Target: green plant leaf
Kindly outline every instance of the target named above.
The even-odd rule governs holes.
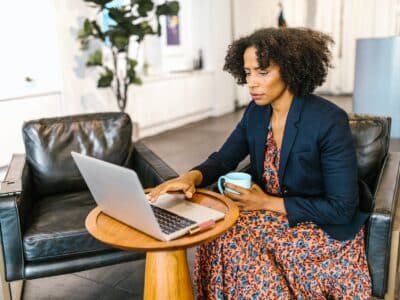
[[[100,27],[96,21],[92,21],[91,24],[92,24],[93,32],[93,36],[97,37],[102,40],[104,41],[105,39],[104,33],[102,31]]]
[[[128,70],[127,72],[127,76],[129,84],[131,84],[135,78],[136,74],[136,72],[131,70]]]
[[[78,39],[83,39],[87,37],[87,36],[83,28],[81,28],[78,32]]]
[[[129,69],[134,69],[137,65],[138,64],[137,60],[133,59],[130,59],[129,57],[128,61]]]
[[[136,73],[135,68],[137,65],[137,61],[129,58],[128,60],[127,73],[128,82],[131,83],[135,80],[136,76]]]
[[[136,77],[132,80],[134,81],[129,82],[132,84],[141,85],[142,83],[142,82],[141,78],[137,77]]]
[[[124,31],[116,29],[114,29],[109,31],[109,37],[112,44],[114,46],[120,51],[126,50],[129,44],[129,34],[126,34]]]
[[[142,80],[138,77],[136,73],[135,68],[137,64],[137,61],[133,59],[128,59],[128,66],[127,75],[129,84],[134,84],[138,85],[142,84]]]
[[[167,15],[177,15],[179,10],[179,5],[178,1],[166,1],[159,5],[154,4],[162,1],[146,0],[121,0],[119,5],[115,6],[112,0],[83,0],[91,6],[97,9],[99,14],[106,12],[110,18],[114,21],[106,30],[102,31],[102,27],[94,20],[85,20],[78,35],[82,48],[87,48],[92,39],[96,40],[107,41],[103,46],[109,48],[114,54],[127,51],[129,46],[130,38],[134,35],[139,45],[146,35],[161,34],[160,16]],[[103,56],[101,51],[97,50],[88,57],[87,66],[101,66],[104,71],[99,76],[97,84],[98,88],[111,87],[114,80],[115,75],[113,70],[107,67],[102,65]],[[142,81],[136,73],[137,61],[129,58],[125,77],[120,80],[125,84],[142,84]],[[126,99],[119,99],[119,107],[123,109],[126,103]],[[155,28],[152,22],[154,18],[157,23]],[[119,92],[117,97],[120,98]]]
[[[166,15],[177,15],[179,11],[179,2],[175,1],[168,1],[164,3],[156,6],[156,14],[157,16]]]
[[[126,49],[129,44],[129,38],[125,37],[127,36],[118,35],[114,37],[113,42],[116,47],[120,50],[122,50]]]
[[[80,39],[80,49],[83,50],[87,50],[89,47],[89,40],[87,39]]]
[[[84,39],[89,37],[92,33],[92,25],[89,19],[85,19],[85,20],[82,27],[79,31],[78,34],[78,38],[80,39]]]
[[[140,23],[141,30],[143,31],[144,35],[149,35],[147,34],[152,35],[156,33],[154,32],[152,27],[151,27],[149,22],[148,21],[144,21]]]
[[[86,35],[90,35],[92,32],[92,24],[89,19],[85,19],[83,27],[83,31]]]
[[[126,20],[115,25],[110,26],[111,30],[123,32],[127,34],[127,35],[131,35],[130,33],[134,27],[136,25],[133,25],[132,21],[131,21],[127,18]]]
[[[109,11],[109,16],[117,23],[115,24],[110,26],[111,29],[118,30],[122,30],[128,33],[130,32],[132,26],[134,21],[140,17],[131,14],[129,9],[122,7],[120,8],[110,8]]]
[[[96,50],[95,52],[90,55],[86,63],[87,66],[101,66],[102,64],[102,54],[101,50]]]
[[[154,3],[150,0],[139,0],[135,2],[138,4],[137,10],[140,17],[146,17],[148,13],[148,12],[152,11],[154,7]]]
[[[79,31],[78,34],[78,38],[80,42],[81,48],[82,50],[86,50],[88,48],[89,44],[89,38],[92,34],[92,25],[89,19],[85,19],[85,20],[82,27]]]
[[[176,15],[178,14],[180,6],[179,7],[179,2],[175,1],[170,1],[172,2],[168,2],[169,9],[169,13],[171,13],[168,15]]]
[[[161,31],[162,29],[161,24],[159,18],[159,16],[157,16],[157,35],[160,36],[161,36]]]
[[[110,87],[114,76],[112,71],[108,68],[106,68],[105,73],[100,74],[100,78],[98,80],[97,87],[101,88]]]
[[[129,35],[133,35],[137,36],[137,41],[140,42],[144,39],[145,33],[145,32],[142,28],[141,23],[130,26]]]
[[[112,7],[114,8],[109,8],[109,12],[108,13],[109,17],[116,21],[118,23],[124,22],[126,18],[125,17],[125,10],[122,8]]]
[[[128,81],[129,79],[129,84],[134,84],[138,85],[142,84],[142,80],[138,77],[134,69],[128,69],[127,73]]]

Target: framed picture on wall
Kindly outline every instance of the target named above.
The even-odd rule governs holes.
[[[181,9],[178,15],[172,16],[165,16],[161,17],[162,31],[162,51],[164,55],[169,56],[179,56],[184,54],[185,38],[184,36],[185,32],[185,27],[184,29],[185,24],[183,14]]]
[[[193,61],[191,45],[192,41],[191,38],[192,34],[191,21],[192,10],[191,1],[179,1],[180,9],[177,16],[162,16],[160,20],[162,27],[161,45],[162,59],[162,63],[164,71],[178,71],[189,70],[193,68]]]
[[[190,1],[179,1],[179,10],[178,15],[174,16],[162,16],[160,20],[162,27],[161,40],[162,38],[162,49],[163,55],[168,56],[180,56],[184,55],[185,49],[187,45],[187,35],[190,34],[190,27],[187,19],[190,14]]]
[[[165,24],[166,32],[166,42],[167,46],[179,46],[180,44],[181,39],[180,34],[180,20],[178,15],[174,15],[176,16],[167,16],[165,22],[166,20],[166,26]]]

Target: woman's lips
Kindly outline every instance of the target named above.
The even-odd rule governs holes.
[[[253,100],[260,100],[263,96],[265,94],[261,94],[251,93],[251,96]]]

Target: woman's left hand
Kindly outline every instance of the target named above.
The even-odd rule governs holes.
[[[239,186],[229,183],[225,183],[225,187],[236,191],[241,194],[231,193],[225,190],[224,195],[234,200],[237,205],[242,211],[261,210],[268,210],[276,212],[283,214],[287,214],[283,198],[270,195],[264,192],[257,184],[253,184],[250,189],[243,188]]]
[[[224,195],[234,200],[238,207],[242,210],[255,210],[268,209],[268,201],[271,196],[267,194],[256,184],[254,184],[248,189],[229,183],[225,183],[225,187],[238,192],[239,194],[232,193],[225,190]]]

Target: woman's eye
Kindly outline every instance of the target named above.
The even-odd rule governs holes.
[[[265,71],[259,72],[259,74],[263,76],[264,76],[268,74],[270,72]]]

